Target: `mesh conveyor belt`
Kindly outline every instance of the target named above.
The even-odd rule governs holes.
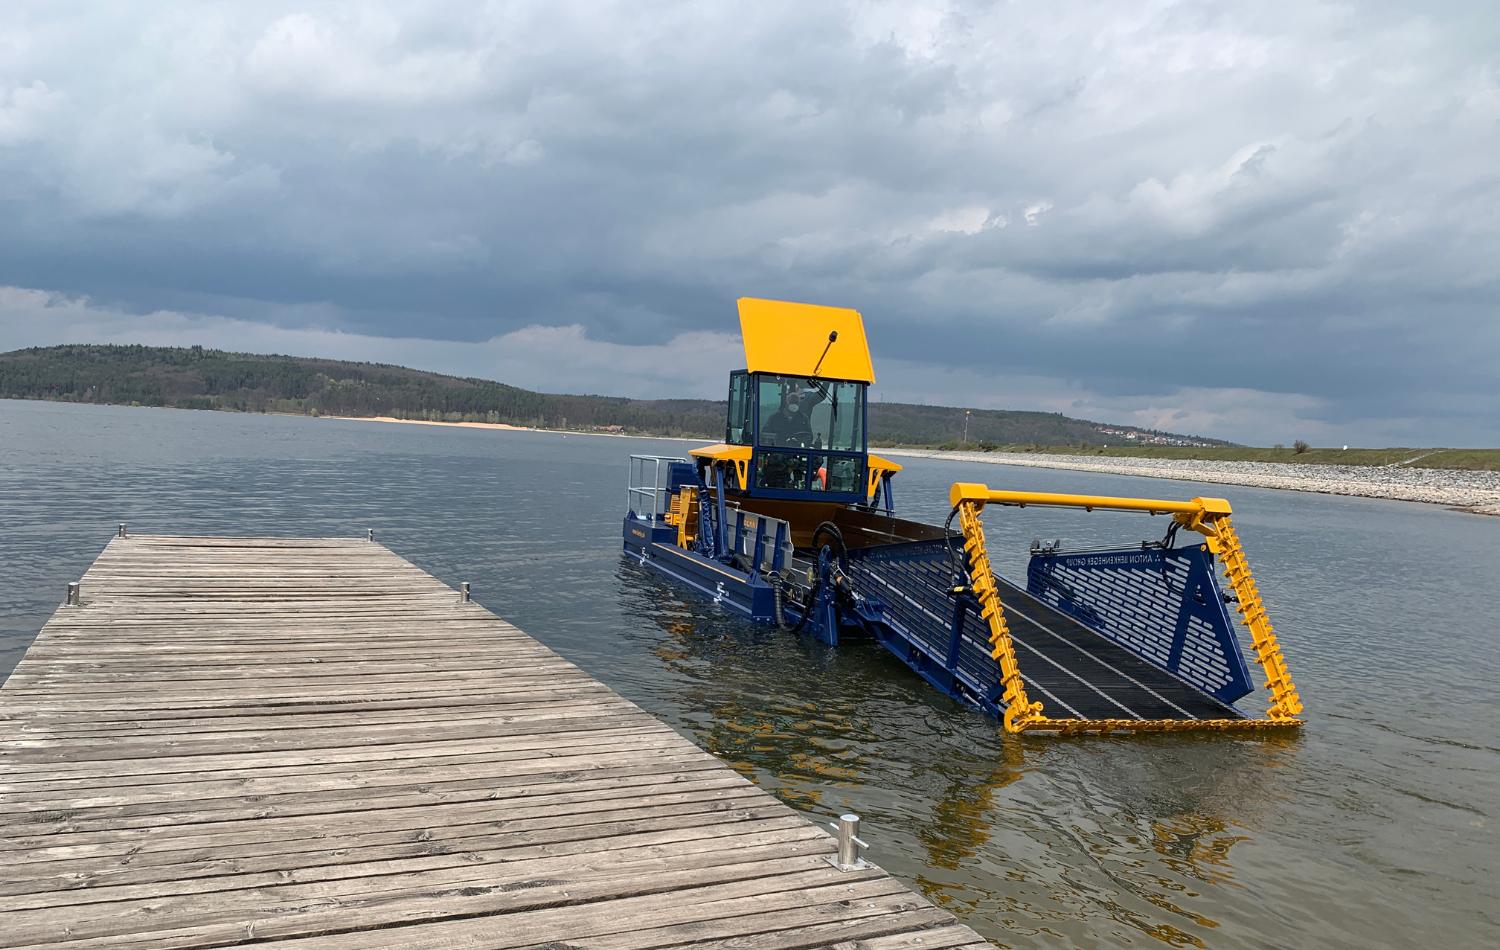
[[[1038,601],[1021,588],[996,577],[1023,678],[1033,699],[1043,702],[1047,716],[1094,719],[1123,718],[1163,719],[1215,718],[1243,718],[1237,711],[1202,693],[1087,628],[1074,619]]]
[[[1045,714],[1054,718],[1131,719],[1243,718],[1242,714],[1191,687],[997,576],[997,581],[1023,679],[1032,700],[1043,702]],[[889,622],[936,655],[946,655],[950,642],[954,603],[950,595],[952,565],[945,541],[930,541],[866,549],[851,556],[850,577],[858,592],[883,602]],[[985,622],[972,606],[966,613],[958,671],[980,692],[998,682],[998,665],[990,656]]]

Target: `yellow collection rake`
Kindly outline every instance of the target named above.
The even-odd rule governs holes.
[[[1230,504],[1223,499],[1200,498],[1184,501],[992,490],[983,484],[955,483],[949,493],[962,533],[969,571],[970,589],[987,624],[992,653],[1001,670],[1004,728],[1010,732],[1077,732],[1277,729],[1302,726],[1302,706],[1232,522]],[[1256,658],[1264,673],[1270,701],[1265,717],[1121,718],[1090,717],[1056,718],[1045,715],[1043,703],[1030,699],[1007,618],[1007,608],[989,558],[981,515],[985,505],[1035,506],[1144,512],[1155,515],[1170,515],[1176,525],[1204,535],[1206,552],[1219,563],[1235,597],[1235,609],[1250,632]]]

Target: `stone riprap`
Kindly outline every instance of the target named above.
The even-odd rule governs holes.
[[[1500,516],[1500,472],[1413,468],[1406,466],[1340,466],[1336,465],[1134,458],[1031,453],[946,451],[909,449],[881,449],[882,455],[932,458],[1031,467],[1063,469],[1123,475],[1315,492],[1437,504]]]

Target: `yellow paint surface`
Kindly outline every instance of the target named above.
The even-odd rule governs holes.
[[[857,310],[752,298],[739,298],[738,305],[748,371],[812,377],[815,366],[819,378],[873,383],[875,378],[861,316]],[[837,339],[830,346],[829,335],[837,332]]]

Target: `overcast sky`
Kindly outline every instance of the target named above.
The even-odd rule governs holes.
[[[1500,445],[1500,12],[1493,3],[882,3],[256,2],[171,4],[6,0],[0,6],[0,349],[64,342],[148,342],[388,361],[553,391],[720,397],[741,356],[734,299],[748,294],[854,307],[866,315],[882,398],[982,407],[1033,408],[1259,443]]]

